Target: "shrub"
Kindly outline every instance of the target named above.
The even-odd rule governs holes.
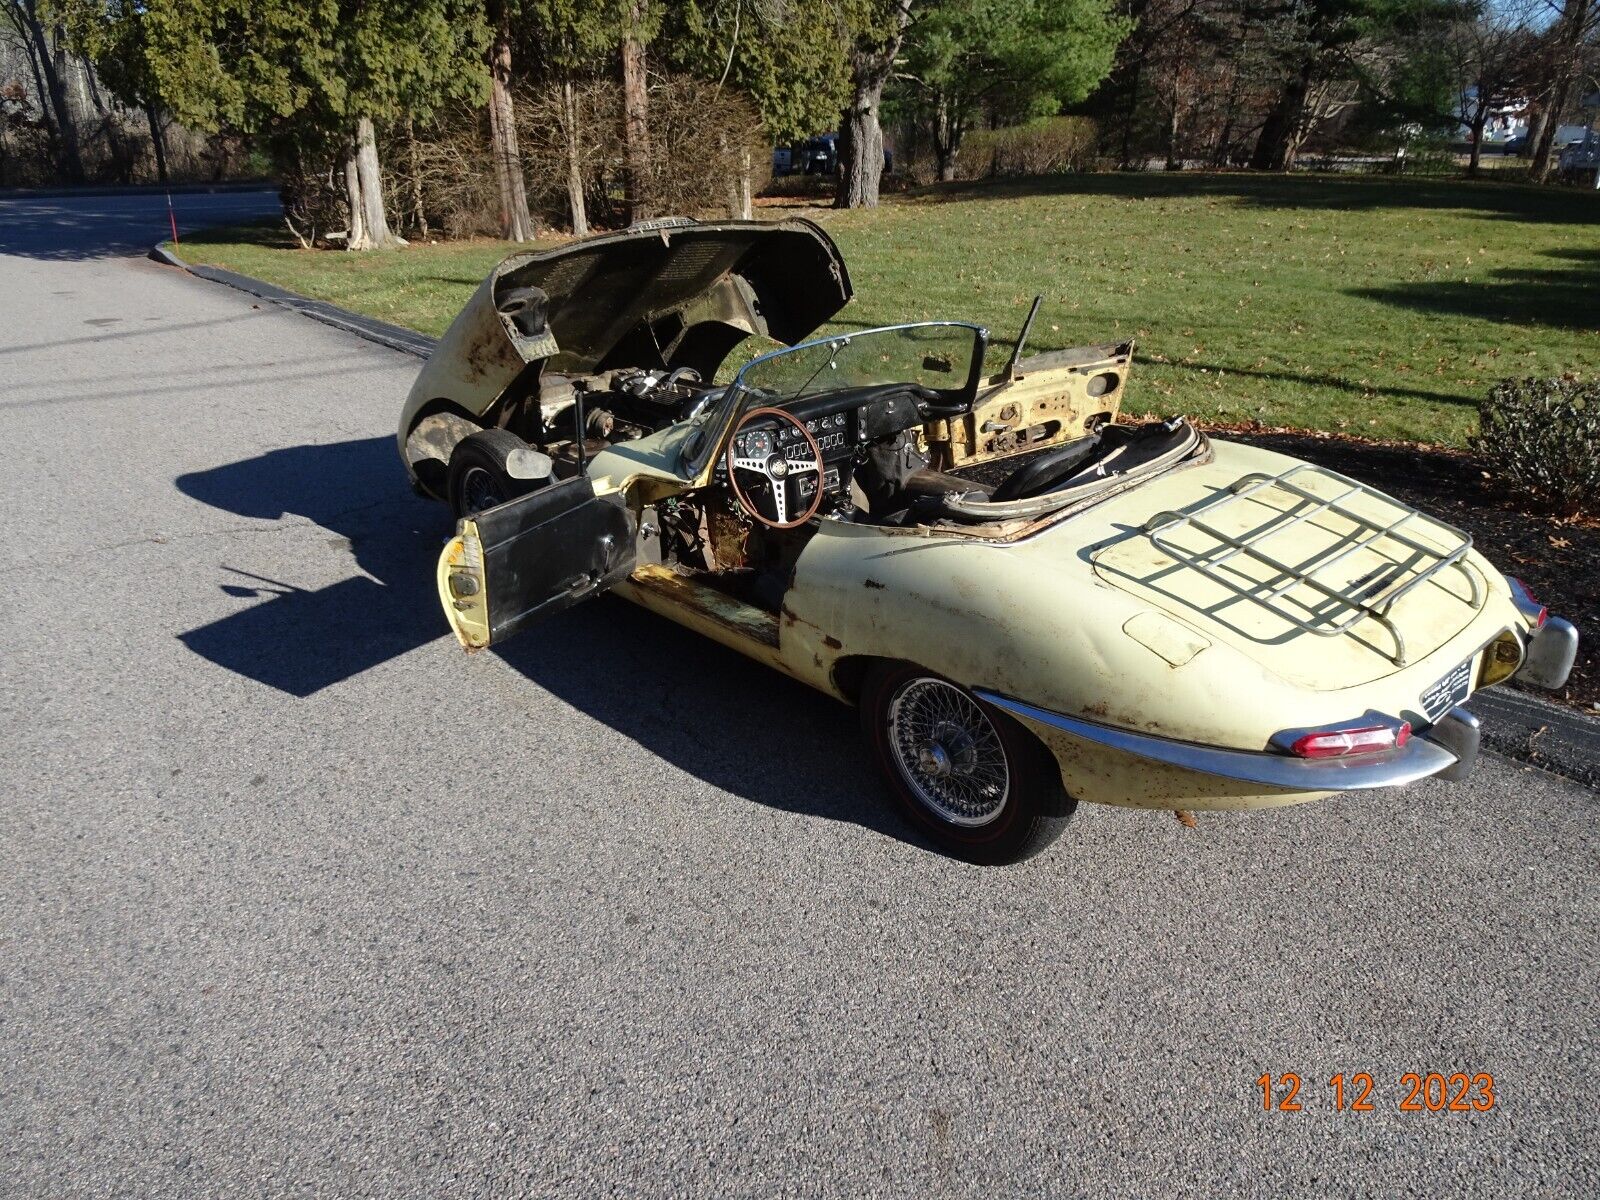
[[[398,131],[379,157],[385,170],[385,197],[395,229],[421,237],[469,238],[497,236],[500,230],[499,194],[483,109],[465,104],[454,104],[436,114],[425,130],[412,126]]]
[[[1480,405],[1480,432],[1472,441],[1473,449],[1486,460],[1487,469],[1512,492],[1540,508],[1565,516],[1600,512],[1600,382],[1584,383],[1572,378],[1530,379],[1508,380],[1496,386]]]
[[[1048,175],[1092,168],[1097,153],[1098,135],[1094,120],[1083,117],[1059,116],[1001,129],[972,131],[963,141],[957,164],[958,177],[968,179],[992,177]]]

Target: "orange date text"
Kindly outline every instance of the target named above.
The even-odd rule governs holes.
[[[1404,1072],[1396,1085],[1380,1087],[1371,1073],[1360,1071],[1330,1075],[1322,1089],[1308,1090],[1304,1078],[1295,1072],[1265,1073],[1256,1080],[1263,1110],[1287,1113],[1304,1111],[1308,1107],[1325,1107],[1337,1112],[1364,1113],[1382,1107],[1405,1113],[1440,1112],[1461,1113],[1488,1112],[1496,1106],[1495,1078],[1488,1072]]]

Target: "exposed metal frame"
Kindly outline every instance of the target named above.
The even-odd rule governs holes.
[[[1478,579],[1463,561],[1472,547],[1471,535],[1337,472],[1309,464],[1301,464],[1277,476],[1253,472],[1187,513],[1166,511],[1149,518],[1144,528],[1152,543],[1169,557],[1243,598],[1254,601],[1302,631],[1321,637],[1341,636],[1368,619],[1382,626],[1395,641],[1395,653],[1387,655],[1398,667],[1407,664],[1404,635],[1389,615],[1394,605],[1408,593],[1446,569],[1456,566],[1467,579],[1471,591],[1468,603],[1475,612],[1486,600]],[[1279,560],[1259,547],[1263,541],[1325,513],[1333,513],[1356,526],[1330,548],[1297,565]],[[1253,497],[1272,489],[1294,497],[1293,505],[1259,527],[1237,538],[1200,519],[1200,515],[1235,500]],[[1405,549],[1408,553],[1340,589],[1320,578],[1343,560],[1381,542]],[[1282,579],[1242,585],[1220,568],[1240,554],[1262,565]],[[1181,526],[1195,530],[1217,542],[1216,551],[1191,552],[1173,543],[1172,536]],[[1356,495],[1378,502],[1397,512],[1386,524],[1350,510],[1345,503]],[[1306,474],[1332,480],[1346,489],[1329,499],[1292,480]],[[1401,531],[1411,522],[1422,523],[1444,536],[1447,550],[1421,542]],[[1275,603],[1300,586],[1309,589],[1327,603],[1322,613],[1301,602]],[[1296,603],[1315,615],[1305,619],[1290,610],[1287,603]],[[1250,578],[1235,568],[1234,575]]]

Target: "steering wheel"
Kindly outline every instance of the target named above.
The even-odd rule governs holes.
[[[739,420],[728,443],[726,458],[730,485],[741,508],[754,520],[770,528],[789,529],[807,522],[818,512],[823,496],[822,455],[815,439],[799,420],[780,408],[764,407],[750,410]],[[787,423],[799,436],[788,440],[766,431],[746,431],[757,418],[776,418],[780,424]],[[810,474],[816,481],[808,502],[798,490],[798,482]]]

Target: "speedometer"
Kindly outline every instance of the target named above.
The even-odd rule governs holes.
[[[769,457],[775,452],[776,444],[772,432],[767,430],[750,430],[743,435],[744,447],[744,456],[752,458],[765,459]]]

